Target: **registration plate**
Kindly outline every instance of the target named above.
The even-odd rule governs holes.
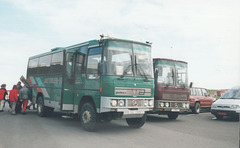
[[[223,113],[219,112],[218,115],[227,115],[227,113]]]
[[[123,113],[125,114],[144,114],[144,111],[134,110],[129,110],[125,112]]]
[[[175,112],[180,112],[180,109],[173,109],[170,111]]]

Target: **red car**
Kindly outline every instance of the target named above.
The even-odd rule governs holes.
[[[200,88],[194,87],[190,89],[190,109],[191,109],[193,113],[199,114],[201,112],[201,108],[205,108],[210,110],[211,106],[216,100],[216,98],[210,97],[209,93],[208,93],[207,89],[203,88]]]

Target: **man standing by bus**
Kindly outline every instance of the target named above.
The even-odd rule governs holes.
[[[3,112],[3,108],[5,100],[5,96],[9,94],[8,93],[6,89],[6,84],[2,84],[1,86],[0,93],[0,112]]]
[[[28,100],[30,99],[31,95],[30,91],[26,86],[25,84],[24,86],[21,90],[20,88],[19,94],[19,98],[23,105],[22,110],[22,114],[25,114],[26,108],[28,104]]]

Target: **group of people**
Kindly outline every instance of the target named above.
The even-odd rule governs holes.
[[[3,109],[5,105],[5,101],[8,99],[6,97],[8,96],[9,98],[8,102],[9,104],[10,110],[12,114],[13,115],[14,115],[18,112],[22,112],[22,114],[24,114],[26,113],[26,109],[31,107],[32,103],[28,107],[28,100],[31,100],[31,93],[29,89],[24,84],[24,87],[21,86],[21,82],[18,82],[17,85],[13,85],[13,87],[8,94],[8,91],[6,89],[6,84],[2,84],[1,86],[0,93],[0,112],[1,112],[5,111]],[[35,110],[35,106],[33,104],[33,106]]]

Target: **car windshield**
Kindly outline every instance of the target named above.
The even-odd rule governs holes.
[[[108,41],[105,47],[104,52],[104,58],[103,62],[104,66],[104,75],[111,75],[120,76],[131,77],[134,75],[137,77],[144,77],[153,78],[152,66],[151,53],[151,47],[146,45],[138,44],[130,42],[116,41]]]
[[[240,86],[236,87],[235,87],[226,92],[221,98],[222,99],[240,99]]]

